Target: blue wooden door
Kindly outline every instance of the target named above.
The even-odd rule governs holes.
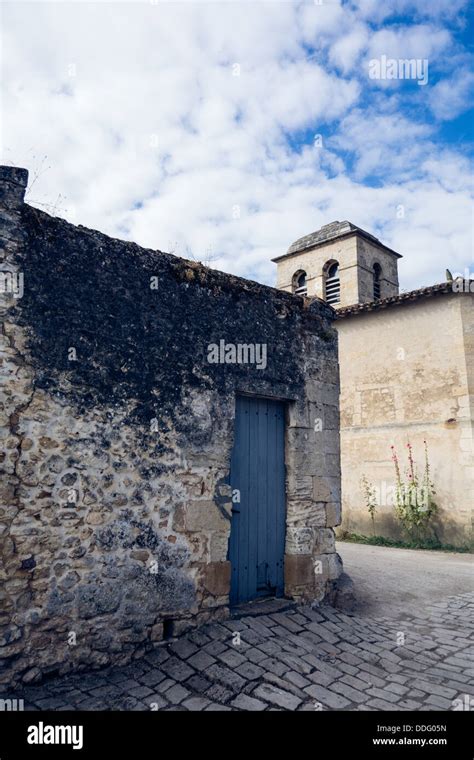
[[[230,604],[239,604],[260,596],[282,595],[284,591],[283,567],[285,538],[285,473],[284,456],[285,434],[285,408],[283,403],[261,398],[238,396],[236,400],[235,435],[231,460],[230,481],[233,494],[231,533],[229,545],[229,559],[231,563],[231,581]]]

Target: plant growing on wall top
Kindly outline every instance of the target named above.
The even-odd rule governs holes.
[[[396,479],[395,512],[405,531],[412,537],[420,538],[425,536],[430,522],[437,511],[437,506],[434,500],[435,490],[431,478],[427,443],[424,439],[424,446],[425,458],[423,472],[419,476],[417,466],[414,460],[412,444],[407,442],[407,463],[403,477],[401,471],[400,462],[395,447],[391,445],[392,455],[392,460],[394,464]]]

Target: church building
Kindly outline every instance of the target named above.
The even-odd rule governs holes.
[[[337,311],[336,326],[339,340],[342,494],[342,529],[353,533],[382,535],[395,538],[404,536],[395,513],[396,474],[394,456],[398,459],[402,478],[406,478],[405,469],[410,451],[420,476],[425,468],[425,441],[428,454],[429,473],[435,492],[433,498],[438,508],[434,523],[436,537],[443,543],[466,547],[472,540],[472,521],[474,498],[473,420],[474,416],[474,282],[456,279],[406,292],[399,291],[398,262],[401,256],[372,235],[346,220],[326,225],[293,243],[285,254],[273,259],[277,265],[277,288],[297,295],[325,300]],[[374,521],[370,518],[365,483],[369,485],[377,503]]]

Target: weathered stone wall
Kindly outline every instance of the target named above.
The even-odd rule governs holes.
[[[1,343],[2,483],[0,507],[0,681],[33,681],[46,674],[130,659],[168,634],[227,613],[230,571],[227,555],[230,529],[231,486],[228,482],[236,393],[245,392],[288,400],[285,590],[290,597],[323,599],[342,570],[335,548],[333,528],[340,522],[340,490],[337,340],[331,308],[212,270],[159,251],[146,250],[48,215],[23,203],[27,172],[4,166],[0,170],[0,238],[3,272],[17,270],[24,276],[24,294],[3,294]],[[267,345],[267,366],[207,363],[207,346],[220,341]]]
[[[373,268],[375,263],[379,264],[381,268],[380,285],[380,298],[382,299],[398,295],[399,291],[398,270],[398,261],[397,257],[381,249],[362,237],[358,236],[357,241],[358,273],[358,298],[350,304],[346,300],[346,305],[351,305],[357,303],[365,303],[374,301],[374,291]]]
[[[405,466],[406,462],[406,444],[410,440],[420,471],[424,465],[424,438],[428,445],[432,479],[436,489],[435,500],[440,509],[436,525],[437,534],[443,542],[466,547],[472,540],[472,525],[474,498],[473,389],[474,293],[451,293],[374,311],[349,315],[337,320],[341,379],[341,441],[343,529],[371,536],[373,530],[361,485],[364,474],[375,487],[381,503],[376,514],[375,529],[377,534],[397,538],[401,537],[400,525],[395,518],[393,504],[395,477],[390,448],[393,444]]]
[[[296,254],[279,262],[277,268],[277,287],[288,292],[292,292],[292,282],[294,273],[299,270],[304,270],[307,274],[307,291],[308,297],[324,298],[324,267],[330,261],[335,260],[339,262],[339,270],[341,285],[341,305],[350,305],[358,301],[357,250],[357,241],[355,235],[343,238],[329,241],[326,245]]]
[[[380,282],[382,298],[398,295],[397,257],[354,232],[352,235],[329,241],[311,250],[304,251],[277,262],[277,287],[287,292],[292,292],[293,277],[297,271],[304,270],[307,275],[307,296],[324,299],[325,277],[325,266],[332,260],[339,262],[340,292],[340,303],[334,305],[335,309],[373,300],[373,266],[376,261],[381,265],[382,273]]]

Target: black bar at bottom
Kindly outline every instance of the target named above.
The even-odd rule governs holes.
[[[316,710],[296,713],[284,712],[247,713],[243,712],[192,712],[173,711],[151,712],[0,712],[0,760],[15,760],[26,757],[51,758],[102,758],[107,755],[136,760],[148,756],[156,758],[163,754],[204,751],[212,757],[230,750],[254,754],[257,750],[255,739],[259,740],[259,753],[282,749],[281,741],[292,742],[298,755],[310,752],[312,756],[358,752],[363,756],[395,758],[403,753],[406,758],[451,758],[473,760],[473,714],[467,711],[402,713],[398,712],[352,712]]]

